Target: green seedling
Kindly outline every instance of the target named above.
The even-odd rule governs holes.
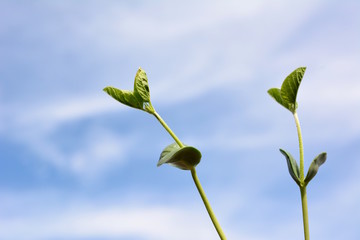
[[[169,164],[180,169],[190,171],[195,184],[215,228],[221,239],[226,239],[225,235],[220,225],[215,216],[208,200],[197,176],[195,168],[200,162],[201,154],[199,150],[191,146],[184,145],[155,110],[151,103],[150,96],[150,91],[147,76],[143,69],[139,68],[135,76],[134,87],[133,91],[126,90],[122,90],[112,87],[103,88],[105,92],[118,101],[130,107],[141,110],[153,115],[162,125],[175,141],[175,142],[167,146],[161,153],[157,166],[161,166],[163,164]]]
[[[326,160],[327,154],[324,152],[318,155],[311,163],[306,176],[305,177],[304,170],[304,153],[302,137],[299,119],[296,110],[298,106],[296,99],[298,90],[306,69],[305,67],[300,67],[287,76],[282,85],[280,89],[276,88],[272,88],[268,90],[269,95],[275,99],[278,103],[287,109],[292,113],[294,117],[297,130],[299,143],[300,163],[300,168],[292,155],[286,151],[282,149],[279,151],[285,156],[287,163],[288,169],[291,176],[298,186],[299,186],[301,195],[302,208],[304,231],[305,240],[310,240],[309,227],[308,216],[307,201],[306,188],[308,184],[314,177],[317,173],[319,168]]]

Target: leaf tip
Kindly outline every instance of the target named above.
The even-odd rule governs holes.
[[[324,162],[325,164],[325,162],[327,158],[327,153],[326,152],[322,152],[319,156],[318,164],[319,163],[321,166]]]
[[[142,73],[146,74],[144,69],[141,67],[139,67],[137,73],[140,74],[138,73]]]
[[[323,152],[317,156],[313,161],[310,166],[308,170],[308,172],[304,180],[306,185],[314,178],[317,173],[319,168],[326,160],[327,154],[326,152]]]

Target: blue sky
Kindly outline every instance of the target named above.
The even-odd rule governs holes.
[[[360,68],[360,2],[354,1],[221,1],[1,1],[0,6],[0,239],[139,239],[143,240],[182,239],[218,239],[188,172],[165,166],[157,168],[156,164],[162,149],[173,141],[153,116],[118,104],[101,90],[108,85],[131,90],[136,71],[140,66],[147,72],[153,105],[182,141],[200,149],[203,157],[196,171],[228,239],[254,240],[303,239],[300,197],[299,190],[288,174],[285,159],[277,149],[284,148],[298,158],[296,127],[291,114],[271,99],[266,92],[270,87],[279,87],[286,76],[297,67],[308,66],[298,94],[298,112],[302,126],[305,152],[306,169],[317,154],[326,150],[328,158],[308,187],[310,227],[312,239],[359,239],[360,203],[360,84],[358,72]]]

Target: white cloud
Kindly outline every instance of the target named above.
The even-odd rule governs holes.
[[[168,239],[218,239],[217,234],[200,199],[193,200],[185,199],[184,195],[177,196],[178,204],[168,203],[164,205],[155,204],[147,198],[135,196],[122,195],[121,197],[115,197],[119,202],[107,200],[103,202],[95,198],[66,197],[64,200],[60,193],[52,192],[33,192],[29,194],[7,194],[1,193],[0,197],[2,201],[0,221],[2,228],[0,228],[0,238],[9,239],[23,239],[26,235],[26,239],[46,239],[61,238],[72,239],[98,237],[105,239],[109,238],[124,239],[130,237],[149,240]],[[222,197],[217,197],[218,205],[225,209],[229,202],[233,208],[226,213],[220,211],[216,212],[224,231],[229,239],[247,239],[251,240],[270,239],[286,239],[294,229],[299,228],[293,221],[285,223],[270,222],[260,231],[251,232],[253,217],[242,214],[239,221],[232,222],[234,218],[234,212],[241,213],[248,207],[246,201],[253,198],[248,196],[242,197],[235,193],[230,200]],[[268,207],[274,205],[270,201]],[[246,218],[252,219],[246,222]],[[261,198],[262,202],[267,200]],[[228,193],[223,196],[230,196]],[[131,199],[130,201],[123,199]]]
[[[73,121],[75,122],[81,120],[102,114],[103,113],[114,111],[121,111],[126,108],[119,108],[119,104],[115,101],[112,100],[103,93],[101,97],[96,95],[92,96],[83,96],[79,97],[67,96],[61,99],[51,99],[45,102],[37,102],[13,105],[10,104],[6,106],[4,115],[6,115],[6,120],[5,124],[11,129],[16,128],[31,128],[35,127],[37,132],[49,131],[55,129],[63,124]]]
[[[102,9],[96,4],[92,12],[83,11],[86,15],[78,15],[72,6],[49,12],[67,21],[42,21],[49,19],[42,16],[35,20],[46,24],[45,28],[36,28],[40,33],[30,33],[30,41],[40,40],[58,43],[59,52],[75,49],[77,54],[104,52],[111,55],[111,65],[114,57],[126,62],[141,61],[144,53],[152,64],[147,73],[164,71],[158,79],[150,79],[153,99],[160,105],[180,103],[219,88],[227,89],[229,82],[232,89],[281,83],[282,79],[271,79],[263,75],[273,69],[284,69],[299,63],[310,62],[316,71],[312,71],[310,65],[300,90],[301,116],[305,123],[306,138],[314,142],[324,139],[336,143],[343,139],[350,141],[359,135],[359,97],[360,87],[357,79],[358,59],[356,52],[347,54],[333,54],[331,59],[328,54],[315,54],[318,44],[311,43],[312,35],[305,36],[309,41],[295,50],[285,47],[298,31],[310,25],[309,18],[322,8],[324,1],[304,1],[296,3],[287,1],[213,2],[185,4],[179,1],[175,6],[168,3],[152,3],[148,5],[108,7]],[[62,198],[53,204],[57,207],[45,206],[42,201],[48,197],[40,196],[31,201],[23,200],[23,196],[19,195],[9,200],[16,203],[11,209],[1,209],[0,224],[0,236],[4,238],[23,239],[21,233],[32,239],[46,239],[54,237],[86,237],[97,235],[121,237],[132,235],[149,239],[191,239],[194,235],[196,239],[218,239],[203,209],[194,211],[194,206],[186,209],[173,205],[161,206],[145,202],[136,207],[130,203],[120,204],[98,204],[86,199],[76,200],[68,205],[61,205]],[[90,126],[86,134],[80,136],[72,135],[66,136],[78,139],[76,147],[67,152],[54,139],[54,133],[61,130],[62,126],[77,123],[109,112],[127,110],[106,96],[87,96],[77,97],[65,96],[61,99],[15,105],[0,103],[0,132],[27,146],[42,158],[46,159],[60,169],[85,178],[95,177],[114,165],[123,164],[132,145],[138,139],[119,136],[105,127]],[[254,88],[249,88],[247,96],[241,99],[256,103],[257,116],[249,109],[244,110],[247,122],[255,118],[260,124],[272,118],[273,129],[243,134],[230,130],[227,121],[221,122],[224,129],[218,128],[201,139],[191,139],[186,141],[202,148],[221,145],[222,150],[232,149],[251,150],[255,147],[263,147],[290,133],[284,124],[293,128],[291,135],[295,137],[296,131],[290,117],[279,121],[285,114],[275,118],[258,96],[267,92],[254,93]],[[329,199],[317,199],[313,205],[318,217],[314,225],[328,230],[336,229],[336,220],[328,219],[329,211],[345,225],[354,222],[347,216],[353,216],[360,195],[356,187],[357,178],[344,182],[340,177],[339,184],[329,195]],[[269,219],[266,230],[243,233],[243,227],[228,222],[236,218],[229,213],[225,218],[229,239],[287,239],[295,232],[301,237],[301,228],[297,217],[280,222]],[[241,213],[250,201],[273,207],[278,207],[267,198],[270,190],[266,190],[274,180],[268,179],[264,182],[252,183],[251,188],[264,190],[264,198],[243,200],[235,196],[231,201],[243,203],[234,206],[234,211]],[[34,206],[33,203],[39,204],[35,211],[30,213],[20,207]],[[237,190],[237,182],[230,182],[228,192]],[[185,47],[190,53],[184,56],[182,48],[169,50],[189,44]],[[131,51],[136,56],[131,59],[122,55]],[[357,226],[351,226],[350,232],[356,236]],[[261,173],[268,172],[271,164],[267,163]],[[329,47],[337,47],[338,43],[327,42]],[[318,228],[313,227],[314,234],[320,236]],[[334,209],[340,202],[342,209]],[[236,219],[248,217],[240,214]],[[28,28],[27,33],[31,32],[35,28]],[[348,239],[359,239],[351,235]],[[234,102],[240,98],[234,95]],[[34,79],[34,84],[42,84]]]
[[[103,173],[103,171],[125,162],[128,154],[127,150],[132,146],[134,139],[133,137],[120,137],[112,133],[105,129],[100,128],[95,130],[93,128],[90,133],[85,136],[85,145],[77,149],[73,152],[65,153],[62,158],[63,160],[67,159],[66,167],[70,167],[70,170],[80,176],[92,177]],[[78,144],[81,146],[84,144]]]
[[[38,197],[10,196],[5,203],[8,208],[0,210],[10,215],[12,210],[16,213],[7,217],[2,214],[0,218],[1,227],[0,232],[0,238],[6,239],[43,239],[64,238],[68,239],[87,238],[96,236],[103,239],[110,238],[124,239],[131,237],[142,239],[175,239],[217,239],[216,233],[204,209],[194,209],[190,206],[180,206],[170,205],[164,206],[148,203],[138,203],[134,202],[130,203],[116,204],[101,203],[87,199],[82,199],[78,202],[79,199],[73,199],[69,202],[60,199],[54,200],[54,196],[50,198],[42,195],[44,193],[38,193]],[[22,204],[21,206],[26,206],[31,203],[33,208],[27,209],[25,207],[21,210],[11,208],[11,197],[16,197],[15,201]],[[42,203],[46,198],[47,202]]]
[[[190,35],[195,34],[200,30],[213,28],[234,19],[252,16],[265,8],[261,1],[243,2],[237,2],[235,1],[219,3],[215,1],[207,2],[193,2],[185,4],[183,1],[171,2],[153,2],[150,4],[144,3],[141,7],[120,5],[115,7],[116,11],[111,11],[107,8],[90,22],[81,22],[86,26],[76,26],[87,39],[97,39],[104,42],[111,43],[108,47],[119,46],[115,43],[120,41],[130,47],[150,45],[167,41],[171,41],[181,39]]]
[[[214,2],[200,3],[184,4],[180,1],[174,5],[167,3],[144,4],[139,7],[121,4],[110,11],[107,5],[90,19],[83,19],[71,12],[71,19],[60,23],[65,25],[61,28],[64,32],[68,23],[75,35],[74,39],[61,39],[65,41],[74,40],[94,44],[99,51],[106,49],[113,52],[126,49],[124,42],[135,49],[140,45],[140,49],[156,44],[155,49],[161,50],[161,44],[165,41],[174,45],[186,39],[193,42],[204,41],[198,36],[204,32],[209,36],[208,41],[189,46],[191,58],[175,69],[169,60],[170,70],[166,68],[160,79],[150,79],[153,101],[157,105],[173,105],[200,95],[204,95],[217,88],[228,88],[247,87],[255,83],[250,82],[256,78],[258,85],[269,79],[259,80],[258,69],[255,67],[257,60],[262,67],[266,62],[272,62],[273,51],[287,40],[300,27],[305,25],[310,17],[322,7],[323,1],[292,3],[284,1],[277,1],[270,3],[263,1],[255,1],[248,3],[234,1],[223,3]],[[42,155],[58,164],[66,159],[71,165],[70,169],[81,172],[85,159],[96,154],[95,143],[88,143],[89,151],[85,146],[78,151],[66,154],[62,152],[54,142],[49,141],[48,136],[65,123],[75,122],[115,110],[125,110],[119,104],[105,96],[87,96],[83,97],[73,97],[41,103],[29,104],[25,109],[20,106],[13,106],[1,112],[4,123],[1,127],[0,131],[17,135],[17,139],[21,139]],[[345,139],[348,135],[357,136],[359,132],[357,117],[342,118],[358,107],[358,86],[352,70],[357,68],[356,58],[337,59],[327,64],[323,72],[311,77],[324,79],[329,77],[331,81],[321,93],[321,97],[314,101],[317,91],[326,80],[316,82],[303,86],[302,97],[304,113],[313,117],[314,126],[318,126],[315,115],[318,122],[326,121],[321,133],[316,135],[324,139],[330,139],[330,135],[342,134]],[[282,128],[280,124],[270,132],[240,136],[232,136],[231,148],[259,146],[263,146],[276,136],[274,132]],[[290,60],[304,57],[300,50],[286,54],[279,60],[275,60],[276,65]],[[207,139],[210,146],[217,144],[219,139],[230,139],[222,132],[217,132]],[[110,139],[115,139],[116,145],[123,141],[116,136],[108,136],[104,142],[111,146]],[[347,126],[346,131],[330,127],[341,121]],[[333,101],[338,89],[344,94],[340,101]],[[222,33],[233,33],[232,37],[226,39],[221,37]],[[352,80],[344,84],[336,79],[345,78]],[[57,14],[70,9],[62,5]],[[46,35],[51,28],[40,29]],[[329,111],[322,106],[332,106],[333,110]],[[251,101],[253,96],[249,95],[247,100]],[[98,5],[92,5],[97,12]],[[146,69],[151,77],[151,69]],[[261,106],[257,105],[259,112],[261,112]],[[211,35],[215,31],[219,36]],[[325,74],[332,72],[331,77]],[[58,35],[48,34],[56,38]],[[342,73],[349,73],[345,77]],[[226,63],[220,62],[227,59]],[[340,74],[334,74],[335,70]],[[237,101],[236,95],[233,101]]]
[[[98,237],[105,239],[125,239],[129,237],[144,239],[218,239],[217,235],[199,198],[191,200],[178,191],[177,203],[168,203],[164,204],[165,200],[158,201],[152,194],[147,193],[141,197],[128,192],[115,197],[88,197],[77,195],[65,198],[58,192],[33,192],[11,193],[2,191],[0,197],[2,204],[0,208],[0,225],[0,238],[8,239],[42,239],[64,238],[71,239]],[[271,240],[284,239],[302,239],[302,225],[299,195],[291,197],[277,196],[270,196],[256,186],[260,181],[244,188],[248,184],[235,184],[226,186],[227,190],[216,193],[210,189],[217,196],[211,199],[216,214],[226,234],[229,239]],[[311,235],[318,238],[326,238],[346,236],[350,240],[355,240],[358,236],[356,224],[359,220],[359,213],[357,205],[360,194],[357,185],[358,180],[359,164],[352,168],[352,176],[335,185],[328,191],[314,198],[315,189],[308,188],[311,231]],[[294,189],[291,194],[298,193],[295,189],[297,185],[292,185]],[[267,181],[267,188],[275,186],[268,186],[271,181]],[[258,208],[251,211],[254,206]],[[279,214],[273,214],[279,210]]]
[[[86,132],[76,136],[77,140],[75,142],[77,147],[65,150],[63,145],[53,137],[65,125],[70,123],[74,124],[79,123],[84,119],[93,117],[110,111],[122,111],[117,102],[104,95],[102,98],[91,97],[75,98],[68,98],[54,102],[49,101],[40,105],[30,105],[26,108],[14,107],[9,107],[2,113],[5,115],[2,133],[8,138],[25,145],[42,159],[52,164],[60,170],[68,171],[81,178],[92,178],[100,175],[111,166],[123,163],[128,150],[132,145],[134,141],[134,137],[120,137],[105,126],[90,126]],[[68,136],[64,135],[61,137],[68,138],[73,142],[73,136]]]
[[[50,137],[51,133],[47,133],[41,136],[34,137],[30,136],[19,136],[23,138],[18,140],[18,141],[26,144],[32,151],[38,155],[40,159],[44,160],[56,167],[61,171],[67,171],[82,179],[89,180],[100,176],[109,169],[124,164],[127,157],[128,151],[134,143],[134,137],[120,137],[103,127],[89,128],[89,132],[81,136],[77,136],[76,144],[76,148],[65,150],[62,145]]]

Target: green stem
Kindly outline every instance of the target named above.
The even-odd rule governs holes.
[[[306,186],[304,182],[304,152],[303,143],[300,124],[297,113],[295,112],[294,111],[294,115],[298,136],[299,142],[300,162],[300,186],[302,209],[304,231],[304,234],[305,240],[310,240],[309,228],[308,211],[307,203]]]
[[[298,136],[299,143],[300,161],[300,182],[303,183],[304,181],[304,152],[302,136],[301,131],[300,123],[296,112],[295,111],[294,116],[296,125]]]
[[[184,147],[184,145],[174,133],[161,117],[154,109],[154,112],[152,113],[158,120],[167,131],[173,138],[180,147],[180,148]]]
[[[302,208],[303,219],[304,233],[305,240],[310,240],[309,229],[308,211],[307,204],[306,186],[302,187],[300,187],[301,196]]]
[[[206,208],[215,228],[219,235],[222,240],[226,240],[225,234],[224,234],[218,221],[217,220],[215,215],[212,210],[209,202],[201,185],[196,173],[195,167],[191,168],[191,173],[196,186]],[[185,146],[184,145],[174,133],[166,123],[156,111],[152,108],[153,109],[149,112],[154,115],[162,125],[173,138],[176,142],[181,148]]]
[[[207,211],[220,238],[220,239],[225,240],[226,240],[226,237],[219,223],[216,218],[215,214],[214,214],[209,202],[202,187],[196,173],[196,171],[194,167],[191,169],[191,173],[195,184],[202,199]]]

